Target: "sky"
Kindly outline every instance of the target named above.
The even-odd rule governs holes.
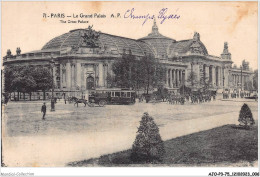
[[[53,38],[75,29],[82,28],[86,28],[90,25],[93,25],[93,29],[106,33],[136,39],[142,38],[150,33],[152,28],[153,20],[149,19],[144,23],[145,19],[131,18],[130,12],[133,8],[132,16],[155,16],[159,31],[163,35],[177,40],[191,39],[195,31],[200,33],[200,39],[206,47],[210,55],[220,56],[223,50],[224,42],[228,42],[229,50],[232,55],[232,61],[239,67],[244,59],[250,62],[250,67],[257,70],[258,62],[257,58],[258,54],[258,9],[257,2],[2,2],[2,35],[1,42],[2,46],[1,53],[2,57],[6,55],[7,49],[11,49],[13,55],[15,54],[16,48],[20,46],[22,53],[41,49],[44,45]],[[106,16],[106,18],[80,18],[80,14],[88,15],[93,14]],[[168,17],[175,17],[163,21],[157,17],[162,9],[166,9],[164,15]],[[69,23],[69,20],[74,21],[83,20],[89,23]],[[111,17],[112,14],[116,15],[120,12],[120,17],[116,18]],[[60,19],[66,21],[67,23],[61,23]],[[51,17],[44,18],[44,14]],[[63,13],[65,17],[61,18]]]

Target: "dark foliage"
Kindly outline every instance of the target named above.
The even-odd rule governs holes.
[[[134,72],[135,58],[133,55],[129,54],[123,54],[122,58],[114,62],[112,66],[112,69],[115,75],[115,77],[114,79],[110,78],[108,79],[112,82],[115,82],[110,84],[115,86],[123,88],[127,88],[134,87]]]
[[[253,118],[252,113],[250,109],[247,104],[244,104],[241,109],[240,112],[238,121],[241,123],[239,124],[241,124],[247,127],[247,126],[255,124],[255,122]]]
[[[52,84],[52,78],[50,70],[48,67],[30,66],[21,66],[17,65],[19,66],[6,66],[4,70],[5,84],[5,92],[15,92],[15,91],[19,92],[28,93],[39,90],[47,90],[51,88]]]
[[[153,90],[153,88],[157,88],[162,85],[165,81],[165,75],[166,71],[158,61],[153,56],[149,55],[150,56],[145,56],[139,59],[137,59],[131,54],[123,54],[122,58],[113,63],[113,71],[115,75],[114,80],[113,78],[109,78],[109,83],[112,81],[111,85],[122,88],[132,88],[136,90],[143,89],[145,90],[148,95],[149,90]]]
[[[155,123],[153,119],[148,113],[144,113],[140,122],[140,126],[138,128],[137,135],[132,147],[131,158],[132,161],[135,162],[156,163],[161,161],[165,152],[163,142],[159,133],[159,129]]]

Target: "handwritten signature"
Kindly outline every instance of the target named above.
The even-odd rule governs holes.
[[[148,13],[144,15],[135,15],[135,8],[130,9],[132,10],[129,9],[125,12],[124,17],[124,18],[139,19],[144,19],[143,23],[141,24],[144,25],[148,20],[152,20],[156,17],[155,16],[154,14],[150,14]],[[180,17],[180,15],[176,14],[167,14],[168,8],[162,8],[159,12],[157,17],[160,21],[160,24],[162,24],[166,21],[164,20],[175,19],[179,19]],[[176,11],[177,12],[179,9],[176,10]]]

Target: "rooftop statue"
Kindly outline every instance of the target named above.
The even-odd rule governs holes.
[[[99,46],[99,39],[98,41],[100,34],[100,32],[97,32],[91,28],[93,28],[93,24],[92,26],[88,26],[88,28],[82,32],[81,36],[83,40],[81,42],[81,46],[86,47],[94,48],[98,48]]]

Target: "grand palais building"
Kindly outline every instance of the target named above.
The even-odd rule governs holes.
[[[49,65],[51,60],[55,60],[55,67],[53,67],[55,90],[56,93],[61,92],[69,94],[73,94],[87,93],[87,90],[108,88],[107,77],[109,74],[113,77],[112,64],[117,59],[122,57],[123,53],[134,55],[137,59],[146,55],[152,55],[167,68],[166,72],[165,87],[172,91],[177,91],[183,84],[188,85],[187,80],[191,71],[197,74],[197,81],[203,77],[208,78],[211,88],[221,92],[224,90],[232,90],[242,89],[241,85],[250,80],[252,81],[253,73],[249,68],[247,61],[242,69],[232,66],[231,54],[228,49],[228,43],[225,42],[223,52],[218,56],[213,56],[209,54],[206,47],[200,39],[200,34],[195,32],[191,39],[178,41],[171,38],[166,37],[159,33],[156,22],[154,22],[151,33],[144,37],[136,40],[124,37],[107,34],[101,32],[97,35],[95,31],[90,27],[86,29],[75,29],[54,38],[45,44],[41,50],[24,53],[17,51],[16,55],[11,55],[10,52],[4,57],[3,66],[14,65]]]

